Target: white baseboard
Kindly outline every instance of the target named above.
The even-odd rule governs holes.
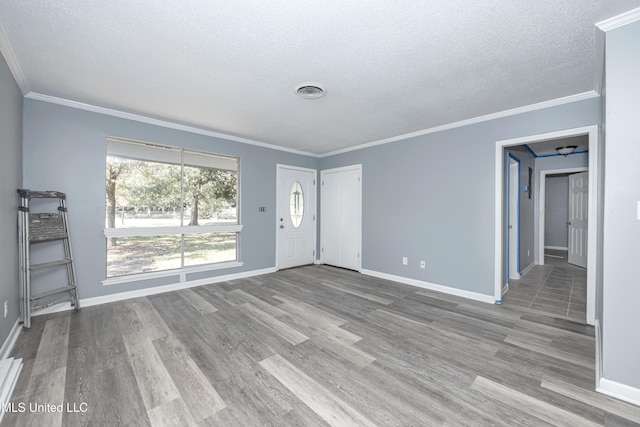
[[[594,323],[595,335],[595,363],[596,385],[595,384],[596,391],[600,386],[600,382],[602,378],[603,372],[603,361],[602,354],[603,356],[602,341],[602,333],[600,321],[597,318]]]
[[[494,304],[495,300],[494,296],[481,294],[473,292],[427,282],[409,278],[379,272],[365,269],[361,269],[360,273],[367,275],[397,282],[447,294],[458,296],[478,301]]]
[[[0,361],[8,358],[14,346],[22,328],[18,318],[16,320],[8,336],[5,340],[0,350]]]
[[[14,389],[23,366],[22,359],[7,358],[0,361],[0,403],[2,406],[0,409],[0,422],[1,422],[10,401]]]
[[[640,406],[640,389],[614,381],[603,378],[602,377],[596,390],[601,393],[627,402],[636,405]]]
[[[80,299],[80,308],[103,304],[162,293],[210,284],[239,279],[272,273],[276,271],[276,267],[272,267],[264,269],[237,273],[195,280],[137,290],[121,292],[98,297]],[[66,302],[51,306],[33,313],[34,316],[42,315],[64,311],[72,310],[70,302]]]
[[[520,273],[521,277],[527,274],[535,265],[535,263],[531,263]]]
[[[547,249],[556,250],[568,251],[568,247],[552,246],[546,246],[543,248]]]
[[[8,358],[22,329],[21,324],[17,318],[8,336],[0,349],[0,406],[0,422],[1,422],[8,404],[10,402],[12,394],[23,366],[22,359]]]

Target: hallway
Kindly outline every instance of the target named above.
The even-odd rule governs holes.
[[[547,250],[545,252],[545,265],[536,265],[524,276],[518,280],[510,280],[509,289],[504,296],[504,304],[522,307],[555,315],[567,317],[585,323],[586,311],[587,270],[567,263],[567,252],[559,250]]]

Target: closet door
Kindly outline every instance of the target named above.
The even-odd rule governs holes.
[[[321,263],[360,271],[361,266],[361,231],[362,227],[361,186],[361,165],[355,165],[342,168],[321,171]]]

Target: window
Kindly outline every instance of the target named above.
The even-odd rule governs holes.
[[[193,151],[172,147],[141,143],[109,138],[107,142],[105,235],[107,243],[107,278],[137,274],[199,268],[206,269],[237,261],[237,237],[242,228],[238,220],[238,158]]]
[[[295,229],[299,228],[302,222],[304,215],[304,196],[302,186],[300,182],[296,181],[293,186],[291,190],[290,197],[290,215],[292,223]]]

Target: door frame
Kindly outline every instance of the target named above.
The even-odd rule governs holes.
[[[574,167],[576,168],[555,169],[541,170],[540,173],[539,195],[538,230],[538,242],[539,242],[537,262],[540,265],[544,265],[545,261],[544,258],[545,240],[546,202],[545,198],[546,194],[546,179],[547,175],[554,175],[570,173],[576,173],[588,171],[589,167]]]
[[[304,172],[310,172],[314,174],[314,183],[313,187],[315,192],[314,197],[314,210],[309,214],[312,214],[315,223],[313,229],[312,241],[313,241],[314,264],[317,263],[317,235],[318,223],[317,219],[318,199],[318,173],[317,169],[294,166],[278,163],[276,166],[276,194],[274,208],[275,238],[275,263],[274,263],[276,271],[280,269],[279,262],[280,238],[278,234],[278,228],[279,224],[278,217],[278,204],[280,193],[281,176],[280,171],[284,169],[294,170]]]
[[[507,267],[506,276],[507,282],[512,279],[515,280],[519,279],[521,274],[520,267],[520,183],[521,163],[519,159],[511,153],[506,153],[507,166],[509,171],[509,179],[506,180],[507,186],[506,192],[507,198],[506,220],[507,256],[507,262],[505,263]],[[512,211],[515,211],[516,217],[512,230],[515,238],[513,242],[510,237],[509,228]],[[515,182],[512,182],[512,168],[516,166],[516,175]],[[512,185],[515,184],[515,200],[512,200]],[[512,259],[512,255],[515,255],[515,259]],[[515,203],[515,207],[511,205]]]
[[[502,302],[502,286],[504,282],[504,238],[503,234],[504,190],[504,176],[505,170],[503,161],[505,147],[534,143],[540,141],[583,135],[588,135],[589,143],[589,191],[588,214],[589,218],[588,231],[587,280],[587,293],[586,322],[590,325],[595,325],[596,297],[597,263],[598,235],[602,220],[598,215],[598,208],[603,201],[599,199],[599,194],[598,190],[601,185],[599,165],[601,164],[603,153],[600,147],[598,124],[583,127],[496,141],[495,160],[495,176],[494,221],[495,229],[494,252],[494,296],[497,304]]]

